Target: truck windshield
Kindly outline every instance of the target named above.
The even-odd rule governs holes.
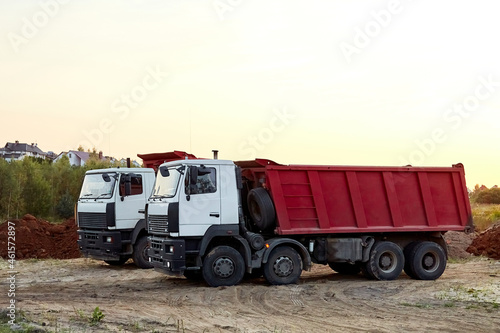
[[[168,168],[168,175],[163,177],[159,171],[157,176],[154,190],[152,194],[152,198],[157,197],[171,197],[175,196],[180,178],[181,174],[181,168],[171,167],[173,168]]]
[[[80,199],[88,199],[107,198],[111,198],[115,187],[116,179],[116,173],[108,173],[109,178],[103,176],[100,172],[99,174],[89,174],[85,175],[84,181],[82,187],[80,195]],[[105,181],[104,177],[105,178],[110,181]]]

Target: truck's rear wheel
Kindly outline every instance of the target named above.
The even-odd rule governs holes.
[[[273,249],[267,261],[264,265],[264,276],[269,283],[273,285],[283,285],[296,283],[299,279],[302,269],[302,260],[299,254],[292,248],[288,246],[283,246]]]
[[[245,266],[243,258],[239,252],[233,248],[228,246],[217,246],[206,256],[203,262],[202,275],[207,284],[213,287],[224,286],[229,286],[238,284],[243,279],[245,272]]]
[[[416,246],[420,244],[420,242],[416,241],[407,245],[404,249],[404,253],[405,261],[404,270],[407,275],[412,278],[416,279],[415,273],[413,271],[411,263],[412,261],[411,254],[415,248]]]
[[[408,259],[410,262],[410,268],[413,275],[412,277],[419,280],[434,280],[440,277],[443,273],[446,267],[446,261],[447,263],[445,252],[441,246],[435,242],[425,241],[417,244],[409,254]]]
[[[404,254],[400,247],[394,243],[385,241],[375,243],[370,253],[370,257],[368,261],[365,265],[365,274],[377,280],[395,280],[401,273],[404,266]]]
[[[268,193],[266,189],[261,187],[250,190],[247,199],[249,213],[254,223],[260,230],[264,231],[268,231],[272,230],[275,226],[275,216],[276,214],[273,202]]]
[[[340,274],[345,275],[354,275],[358,274],[361,270],[360,266],[357,264],[352,264],[345,262],[331,262],[327,264],[329,265],[331,269]]]
[[[126,256],[119,256],[121,257],[117,260],[104,260],[106,261],[103,261],[112,266],[120,266],[126,263],[130,257]]]
[[[148,269],[153,267],[149,261],[149,256],[148,258],[147,252],[149,248],[147,237],[148,236],[143,236],[137,240],[134,246],[133,254],[132,257],[135,264],[140,268],[144,269]]]

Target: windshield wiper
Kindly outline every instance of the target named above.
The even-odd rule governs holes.
[[[99,195],[94,199],[96,200],[104,196],[111,196],[111,194],[109,193],[104,193]]]

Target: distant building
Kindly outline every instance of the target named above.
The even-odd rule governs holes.
[[[46,159],[47,157],[47,153],[43,152],[37,145],[36,143],[27,144],[25,143],[20,143],[17,139],[14,143],[8,142],[6,144],[3,148],[0,148],[0,156],[9,162],[13,160],[21,160],[27,157],[32,157]]]
[[[69,160],[70,165],[73,166],[84,166],[91,155],[91,153],[82,151],[75,150],[71,150],[67,152],[62,152],[55,158],[55,162],[56,161],[60,160],[63,156],[67,156]],[[108,156],[103,156],[103,155],[102,151],[100,151],[98,156],[100,160],[108,160],[113,161],[113,159]]]

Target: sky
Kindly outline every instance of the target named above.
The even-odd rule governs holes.
[[[265,158],[284,164],[449,166],[459,162],[465,165],[467,185],[484,184],[489,187],[500,183],[500,45],[498,41],[500,3],[495,1],[325,0],[230,0],[152,1],[0,0],[0,142],[36,142],[42,150],[58,153],[83,146],[85,150],[95,148],[110,156],[137,159],[137,154],[181,150],[203,157],[212,157],[212,149],[219,149],[219,158],[233,160]]]

